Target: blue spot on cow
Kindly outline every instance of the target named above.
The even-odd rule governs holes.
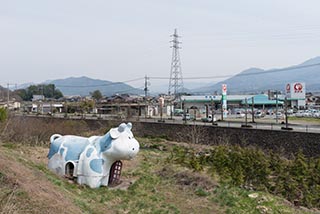
[[[98,173],[102,173],[102,166],[104,162],[104,160],[102,159],[94,159],[90,161],[90,168],[94,171]]]
[[[86,153],[86,155],[88,158],[92,155],[90,154],[95,150],[93,148],[89,148]]]
[[[66,149],[62,148],[60,150],[60,155],[62,156],[65,150]]]
[[[51,159],[51,158],[54,154],[58,153],[60,147],[62,142],[60,141],[55,141],[50,144],[50,149],[48,154],[48,158]]]
[[[89,143],[86,138],[79,137],[77,138],[73,138],[73,141],[66,143],[63,144],[64,147],[67,147],[67,153],[65,159],[65,161],[74,160],[79,160],[80,155],[84,150],[85,148]]]
[[[99,143],[100,147],[100,151],[98,151],[98,153],[100,152],[104,152],[109,149],[111,148],[112,139],[109,133],[109,132],[101,138]]]

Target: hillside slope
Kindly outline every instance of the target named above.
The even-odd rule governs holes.
[[[54,183],[48,179],[42,171],[38,170],[38,167],[43,165],[43,162],[47,152],[46,149],[40,147],[29,150],[17,150],[19,151],[5,149],[5,147],[1,147],[0,150],[0,202],[0,213],[80,213],[81,211],[70,199],[67,195],[62,192]],[[25,157],[31,155],[31,158]]]
[[[0,144],[0,213],[132,213],[241,213],[265,213],[269,211],[277,213],[317,213],[317,211],[292,207],[290,203],[282,199],[263,192],[250,191],[218,184],[211,177],[168,162],[171,157],[170,147],[175,148],[176,143],[153,139],[140,139],[142,148],[137,158],[131,161],[125,161],[122,173],[122,184],[114,188],[107,188],[91,189],[85,186],[80,186],[64,178],[60,178],[46,169],[47,160],[46,155],[48,151],[47,147],[31,146],[16,144]],[[194,148],[203,149],[201,145]]]
[[[103,95],[108,96],[115,94],[144,94],[143,90],[139,89],[137,89],[127,84],[119,82],[113,82],[105,80],[94,79],[86,77],[82,76],[84,77],[72,77],[64,79],[51,80],[46,82],[46,83],[50,83],[55,84],[56,87],[65,95],[78,95],[85,96],[96,90],[100,90]]]

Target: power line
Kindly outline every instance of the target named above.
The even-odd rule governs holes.
[[[303,65],[286,68],[280,69],[268,70],[259,72],[251,73],[245,73],[234,75],[224,75],[208,76],[188,77],[184,77],[184,79],[218,79],[231,77],[236,76],[246,76],[259,75],[264,74],[281,72],[291,70],[301,69],[311,67],[320,66],[320,63],[316,63],[316,64]],[[150,77],[150,79],[157,79],[162,80],[160,79],[166,80],[170,78],[166,77]]]
[[[129,89],[117,91],[114,92],[114,94],[127,92],[130,91],[135,90],[139,90],[143,91],[144,87],[145,86],[140,86],[142,87],[138,87],[133,89]]]

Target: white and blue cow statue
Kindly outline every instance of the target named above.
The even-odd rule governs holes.
[[[127,124],[123,123],[119,125],[119,127],[110,129],[110,131],[103,136],[93,136],[88,138],[84,137],[69,135],[64,136],[57,134],[52,135],[50,139],[50,148],[48,156],[49,161],[48,164],[48,168],[59,175],[77,179],[78,184],[85,184],[92,188],[97,188],[101,186],[107,186],[114,177],[120,177],[121,168],[122,164],[120,160],[129,160],[135,157],[139,150],[139,143],[134,137],[131,131],[132,126],[131,122]]]

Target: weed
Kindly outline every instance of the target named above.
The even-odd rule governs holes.
[[[16,143],[4,143],[2,146],[9,149],[16,149],[20,146]]]
[[[201,188],[197,188],[199,189],[196,189],[195,194],[202,197],[205,197],[210,195],[210,192],[208,192]]]

